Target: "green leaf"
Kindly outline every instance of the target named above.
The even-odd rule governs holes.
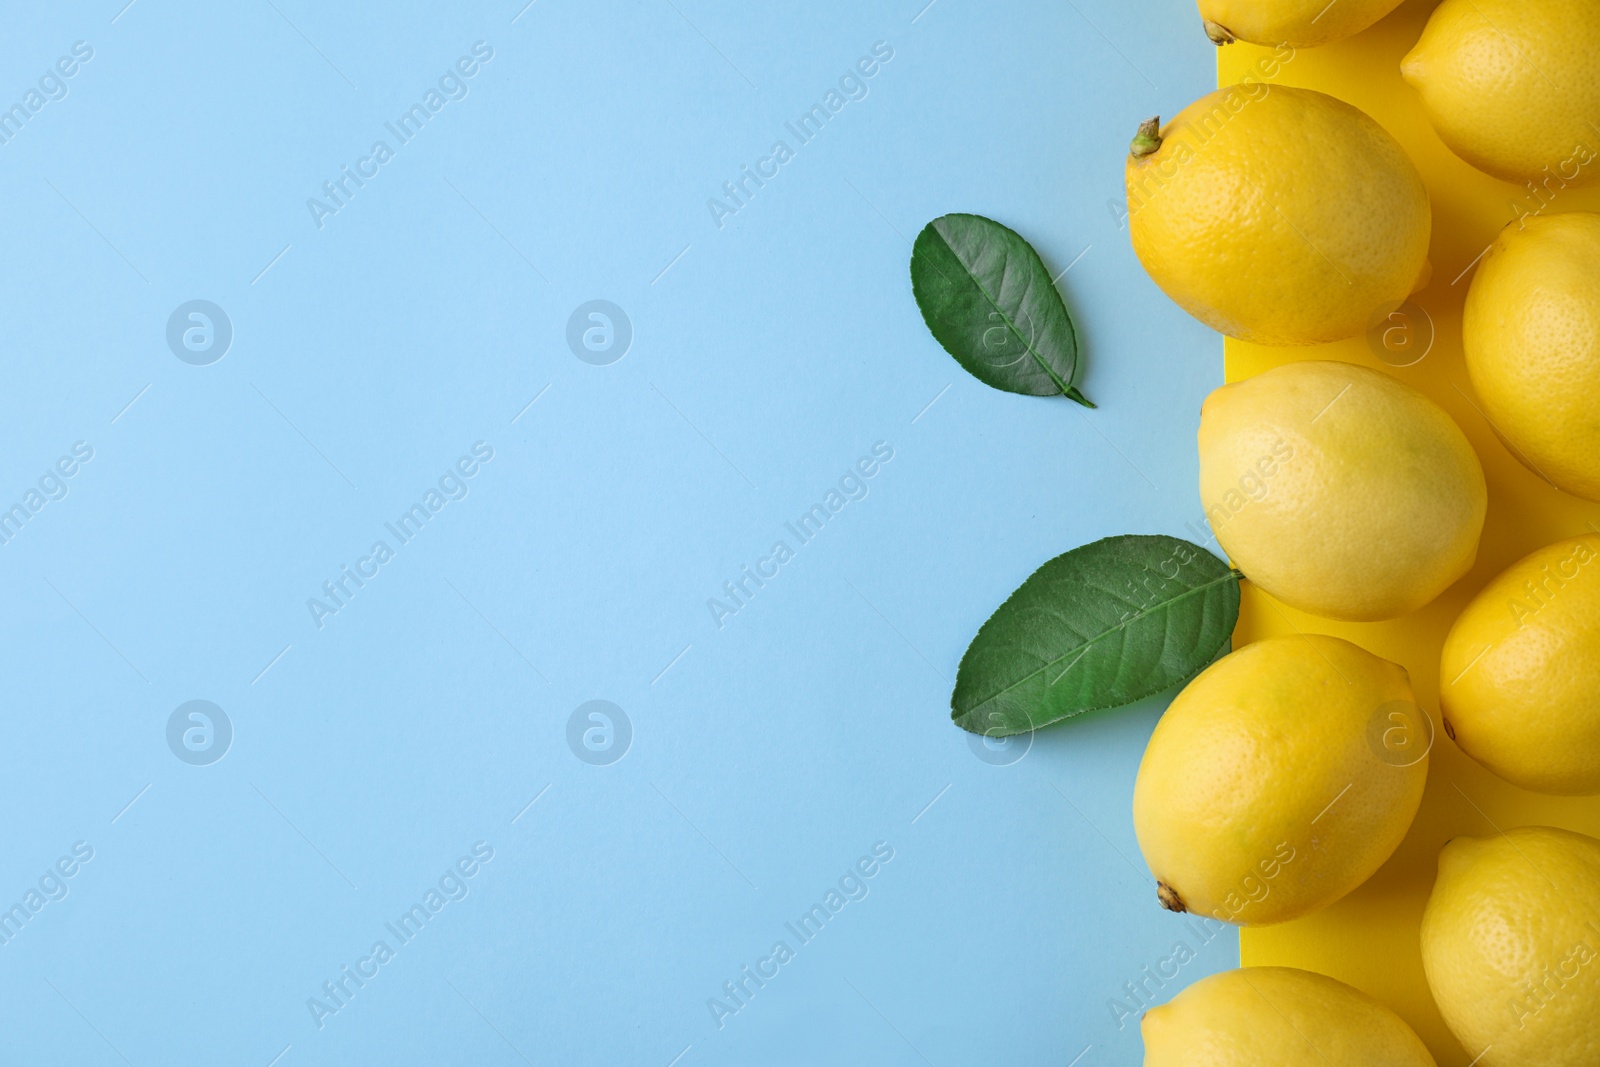
[[[994,220],[971,214],[948,214],[929,223],[915,241],[910,267],[914,294],[928,328],[943,347],[970,373],[993,388],[1034,396],[1064,395],[1087,407],[1094,407],[1072,383],[1078,369],[1079,349],[1073,321],[1038,254],[1020,235]]]
[[[994,737],[1019,734],[1091,711],[1125,705],[1163,691],[1195,676],[1228,645],[1239,613],[1239,574],[1203,548],[1174,537],[1127,535],[1100,540],[1052,559],[1026,580],[985,623],[962,658],[952,698],[952,719],[965,730]]]

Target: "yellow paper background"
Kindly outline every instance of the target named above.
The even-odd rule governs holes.
[[[1472,572],[1437,601],[1408,618],[1377,624],[1340,624],[1286,608],[1247,584],[1235,645],[1296,630],[1340,635],[1406,666],[1437,726],[1439,653],[1447,630],[1465,603],[1498,572],[1533,549],[1600,524],[1600,507],[1561,493],[1519,463],[1497,438],[1479,409],[1463,365],[1460,343],[1461,308],[1473,275],[1468,267],[1514,215],[1511,204],[1539,205],[1528,190],[1484,175],[1453,156],[1432,131],[1416,95],[1399,77],[1399,61],[1416,41],[1438,0],[1412,0],[1367,33],[1325,48],[1300,50],[1270,81],[1320,90],[1352,103],[1374,117],[1404,145],[1424,177],[1433,201],[1432,283],[1413,300],[1431,318],[1436,337],[1426,358],[1402,369],[1377,358],[1367,338],[1307,349],[1275,349],[1225,340],[1226,379],[1232,382],[1293,359],[1340,359],[1382,369],[1427,393],[1456,419],[1478,450],[1489,482],[1489,514],[1477,563]],[[1336,977],[1374,995],[1401,1013],[1427,1042],[1442,1067],[1466,1067],[1481,1050],[1463,1050],[1447,1031],[1428,991],[1420,957],[1419,923],[1434,880],[1437,852],[1452,836],[1480,836],[1519,825],[1559,825],[1600,837],[1600,800],[1539,797],[1508,785],[1468,759],[1437,729],[1428,788],[1417,822],[1396,855],[1366,886],[1330,909],[1297,922],[1242,932],[1244,964],[1297,966]],[[1269,51],[1240,43],[1219,49],[1219,85],[1240,81]],[[1545,213],[1600,209],[1600,188],[1559,190]]]

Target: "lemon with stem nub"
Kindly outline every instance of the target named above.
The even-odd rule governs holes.
[[[1426,278],[1432,209],[1422,179],[1401,146],[1375,121],[1349,104],[1310,90],[1250,81],[1218,90],[1191,104],[1164,127],[1149,119],[1133,142],[1125,173],[1132,246],[1153,281],[1182,308],[1214,329],[1237,338],[1269,345],[1307,345],[1341,340],[1365,333],[1372,322],[1395,310]]]
[[[1327,906],[1361,885],[1385,862],[1407,833],[1420,804],[1428,771],[1428,727],[1404,669],[1337,637],[1311,635],[1265,639],[1228,655],[1204,671],[1179,694],[1157,725],[1141,762],[1134,791],[1134,825],[1141,849],[1156,879],[1162,906],[1240,925],[1261,925],[1289,921]],[[1410,733],[1412,745],[1393,744],[1396,729]]]
[[[1319,46],[1346,38],[1364,30],[1387,15],[1398,6],[1401,0],[1341,0],[1333,4],[1325,0],[1198,0],[1207,35],[1215,44],[1224,45],[1239,40],[1266,46],[1285,44],[1298,48]]]

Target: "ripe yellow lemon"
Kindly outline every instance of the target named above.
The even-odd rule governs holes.
[[[1417,45],[1402,61],[1402,75],[1421,95],[1422,103],[1439,136],[1458,156],[1485,172],[1510,181],[1533,182],[1554,192],[1566,184],[1580,184],[1600,177],[1600,135],[1590,123],[1600,120],[1600,74],[1595,67],[1600,50],[1600,5],[1591,0],[1444,0],[1434,11]]]
[[[1141,1027],[1145,1044],[1144,1067],[1434,1067],[1435,1061],[1418,1036],[1398,1015],[1369,996],[1331,978],[1292,968],[1254,967],[1214,975],[1195,983],[1167,1004],[1146,1012]]]
[[[1385,862],[1407,833],[1421,801],[1428,770],[1428,728],[1404,669],[1337,637],[1310,635],[1261,640],[1223,658],[1190,682],[1162,717],[1143,756],[1134,791],[1134,823],[1141,849],[1157,880],[1162,905],[1243,926],[1285,922],[1329,905],[1362,884]],[[1411,745],[1393,735],[1395,729],[1410,733]]]
[[[1551,544],[1513,565],[1491,582],[1462,612],[1445,642],[1441,664],[1441,702],[1447,731],[1467,754],[1507,781],[1535,792],[1568,795],[1600,795],[1600,537],[1588,534]]]
[[[1490,422],[1524,463],[1566,492],[1600,502],[1600,304],[1600,214],[1572,213],[1524,219],[1503,231],[1479,265],[1464,308],[1463,341],[1468,371]]]
[[[1198,437],[1201,499],[1218,542],[1248,579],[1287,604],[1333,619],[1367,621],[1398,617],[1424,606],[1465,573],[1474,562],[1487,504],[1485,479],[1477,455],[1450,416],[1428,398],[1386,374],[1343,362],[1306,361],[1287,364],[1214,391],[1203,404]]]
[[[1471,1057],[1481,1056],[1480,1067],[1594,1067],[1600,1056],[1600,840],[1564,830],[1532,826],[1481,839],[1459,838],[1446,845],[1440,856],[1438,879],[1422,922],[1422,956],[1429,984],[1447,1024]]]
[[[1342,0],[1334,4],[1326,0],[1198,0],[1207,35],[1218,45],[1231,43],[1236,39],[1267,46],[1286,44],[1295,47],[1314,47],[1343,39],[1368,28],[1396,8],[1401,0]]]
[[[1365,333],[1371,321],[1399,306],[1425,276],[1431,221],[1429,198],[1417,171],[1395,139],[1364,113],[1340,100],[1309,90],[1251,81],[1201,97],[1160,130],[1152,119],[1134,140],[1125,175],[1132,246],[1148,273],[1166,294],[1197,319],[1230,336],[1270,345],[1302,345],[1336,341]]]

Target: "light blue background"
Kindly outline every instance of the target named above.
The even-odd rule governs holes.
[[[1141,117],[1175,111],[1209,87],[1214,60],[1189,0],[1028,2],[625,0],[321,5],[300,0],[100,0],[8,8],[0,46],[0,104],[15,102],[80,39],[94,56],[1,150],[5,388],[0,398],[0,506],[10,506],[79,440],[95,455],[0,553],[5,721],[0,905],[17,900],[78,840],[95,856],[0,952],[0,1025],[6,1062],[34,1064],[1069,1064],[1136,1064],[1137,1026],[1115,1027],[1107,1002],[1191,933],[1157,908],[1128,815],[1131,783],[1159,703],[1044,733],[1013,766],[982,762],[947,716],[958,657],[989,612],[1040,563],[1072,546],[1121,532],[1175,532],[1197,517],[1193,433],[1202,396],[1221,379],[1218,344],[1143,277],[1114,214],[1126,142]],[[1037,246],[1078,314],[1095,410],[992,392],[964,374],[926,333],[910,294],[908,237],[953,209],[1005,220]],[[495,859],[320,1030],[306,1005],[478,840]],[[316,627],[305,601],[356,559],[477,440],[495,458],[335,616]],[[305,204],[480,39],[494,58],[320,230]],[[869,887],[719,1030],[706,1002],[757,959],[877,841],[895,850]],[[705,605],[880,440],[895,457],[720,630]],[[568,314],[594,297],[626,308],[636,333],[625,359],[604,368],[577,360],[564,342]],[[633,724],[632,750],[610,767],[581,763],[565,741],[568,715],[591,698],[617,702]],[[172,309],[197,297],[225,308],[236,336],[220,363],[180,363],[163,339]],[[225,708],[236,737],[220,763],[190,767],[166,747],[167,716],[191,698]],[[880,40],[894,56],[813,142],[800,148],[785,129]],[[797,155],[720,230],[706,202],[781,138]],[[1221,936],[1166,990],[1237,962],[1236,940]]]

